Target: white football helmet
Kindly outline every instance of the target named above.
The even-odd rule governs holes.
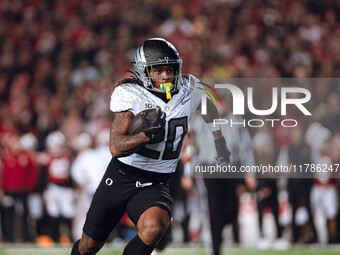
[[[46,141],[46,146],[49,151],[53,153],[60,153],[64,148],[66,144],[66,139],[63,133],[59,131],[53,131],[47,136]]]

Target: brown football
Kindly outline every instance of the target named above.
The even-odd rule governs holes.
[[[128,134],[133,135],[133,134],[137,134],[141,132],[143,128],[142,118],[141,116],[141,112],[137,113],[132,119],[128,130]],[[152,109],[143,110],[145,111],[148,118],[152,119],[157,117],[156,109],[152,108]]]

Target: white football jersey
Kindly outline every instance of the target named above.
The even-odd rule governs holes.
[[[150,171],[160,173],[171,173],[175,171],[183,143],[184,137],[189,128],[189,121],[200,103],[203,90],[201,90],[202,86],[195,77],[190,75],[181,77],[179,87],[179,92],[176,94],[166,103],[161,99],[153,94],[142,86],[130,83],[119,85],[114,91],[111,96],[110,110],[114,112],[131,111],[135,115],[144,110],[151,108],[156,108],[158,105],[166,114],[166,122],[164,134],[160,141],[152,144],[147,144],[137,152],[125,157],[118,158],[121,162],[146,171]]]

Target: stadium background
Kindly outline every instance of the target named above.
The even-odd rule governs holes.
[[[142,41],[150,37],[164,37],[176,46],[183,60],[183,73],[193,73],[196,77],[237,78],[261,77],[336,78],[340,76],[340,24],[339,19],[340,5],[339,1],[299,1],[283,0],[263,1],[221,0],[157,1],[153,0],[139,1],[94,1],[0,0],[0,150],[2,157],[9,149],[13,141],[29,133],[37,139],[35,146],[28,142],[29,153],[34,161],[44,161],[41,156],[46,152],[46,136],[59,129],[66,138],[66,146],[71,155],[71,162],[83,148],[77,137],[85,131],[94,141],[100,131],[110,126],[111,118],[109,110],[110,91],[113,83],[127,73],[135,50]],[[329,138],[333,160],[339,163],[340,155],[339,121],[340,117],[340,86],[336,84],[314,86],[311,93],[317,97],[312,110],[314,118],[332,132]],[[23,211],[16,208],[14,239],[8,242],[1,233],[5,252],[9,252],[10,243],[35,242],[35,239],[26,240],[20,225],[23,219],[18,216]],[[43,191],[47,181],[39,175],[33,183],[26,183],[19,193],[29,194]],[[280,129],[270,134],[278,148],[287,142],[287,137],[278,135]],[[34,220],[29,219],[30,229],[33,238],[37,237]],[[6,207],[2,201],[2,226],[6,220],[4,211]],[[201,243],[200,238],[191,237],[191,241]],[[318,248],[307,246],[308,253]],[[45,168],[39,165],[40,174]],[[237,254],[243,254],[241,248]],[[323,254],[317,250],[315,254]],[[336,183],[337,191],[340,184]]]

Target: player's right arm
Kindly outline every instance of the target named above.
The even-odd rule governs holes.
[[[128,84],[117,86],[111,96],[110,109],[114,114],[110,132],[110,141],[109,145],[112,156],[116,158],[120,157],[129,156],[137,151],[146,144],[152,142],[164,127],[165,121],[165,112],[164,114],[158,106],[156,118],[150,119],[145,115],[142,114],[142,123],[143,127],[142,132],[133,135],[128,133],[129,127],[135,115],[141,110],[136,102],[140,100],[141,95],[131,88],[132,87]]]
[[[143,132],[133,135],[128,135],[128,129],[132,119],[135,115],[130,111],[125,111],[121,112],[114,112],[114,118],[111,126],[110,135],[110,141],[109,145],[112,156],[116,158],[130,155],[135,152],[150,141],[150,138]]]
[[[220,129],[219,128],[215,130],[213,127],[212,133],[214,137],[215,147],[217,152],[217,156],[216,158],[219,163],[230,163],[230,154],[231,154],[228,149],[226,143],[226,141]],[[209,99],[207,101],[207,108],[208,114],[206,115],[202,115],[203,120],[211,127],[214,120],[215,119],[220,119],[218,111],[213,102]]]

